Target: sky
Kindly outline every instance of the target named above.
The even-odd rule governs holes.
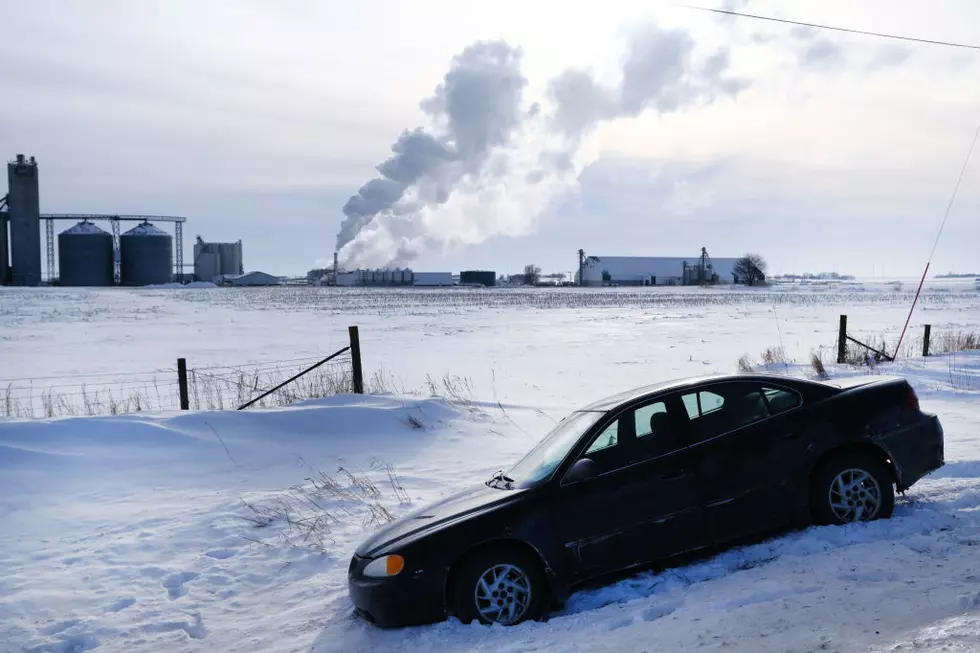
[[[571,271],[580,248],[593,255],[695,256],[703,245],[716,258],[760,252],[775,272],[835,271],[860,275],[914,276],[922,273],[980,118],[980,52],[809,29],[693,11],[664,2],[609,0],[599,3],[499,0],[488,2],[366,0],[353,4],[310,0],[0,1],[6,36],[0,42],[0,143],[6,156],[34,155],[40,164],[41,211],[185,215],[185,262],[196,233],[208,240],[243,240],[245,268],[295,275],[330,261],[338,246],[350,267],[392,264],[423,270],[489,269],[515,273],[531,262],[548,271]],[[980,5],[972,0],[891,0],[795,2],[716,0],[706,5],[849,28],[979,44]],[[969,164],[934,257],[931,272],[980,272],[980,150]]]

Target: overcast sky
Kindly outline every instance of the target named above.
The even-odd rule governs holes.
[[[22,152],[40,161],[42,212],[148,213],[186,215],[187,261],[194,234],[213,240],[244,240],[245,268],[296,274],[332,257],[349,198],[378,174],[403,131],[419,128],[449,149],[454,168],[413,174],[398,205],[356,220],[366,225],[349,250],[372,264],[396,250],[416,270],[487,268],[509,273],[532,261],[548,271],[572,270],[578,247],[597,255],[695,256],[703,245],[716,258],[758,250],[776,272],[833,270],[858,274],[915,275],[921,272],[980,117],[980,51],[921,45],[717,16],[647,1],[582,3],[509,0],[488,2],[369,0],[358,2],[227,0],[0,0],[4,37],[0,42],[0,143],[6,157]],[[972,0],[832,0],[789,2],[726,2],[752,13],[942,40],[979,42],[980,4]],[[479,41],[502,42],[517,58],[503,64],[519,71],[519,92],[484,119],[501,134],[463,156],[451,106],[442,114],[424,99],[453,96],[451,69],[466,72],[466,48]],[[932,272],[980,270],[980,158],[976,152],[932,264]],[[559,132],[571,168],[551,167],[552,139]],[[571,70],[586,83],[561,96],[555,83]],[[539,164],[550,175],[540,184]]]

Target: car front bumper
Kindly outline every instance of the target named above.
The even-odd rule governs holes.
[[[355,556],[351,560],[348,576],[348,588],[356,613],[371,623],[383,627],[409,626],[435,622],[446,619],[444,577],[435,575],[406,568],[401,574],[386,578],[370,578],[363,575],[363,569],[372,559]]]

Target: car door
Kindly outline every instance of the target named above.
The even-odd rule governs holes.
[[[789,409],[800,404],[799,395],[788,390],[765,387],[760,383],[731,382],[705,386],[682,394],[682,400],[690,425],[692,441],[691,450],[696,458],[699,480],[698,487],[704,517],[713,529],[715,543],[763,531],[784,524],[789,520],[792,508],[791,493],[787,485],[786,452],[795,433],[787,429]],[[770,410],[770,397],[777,399]]]
[[[592,440],[580,456],[596,461],[599,473],[595,479],[559,487],[556,530],[578,576],[588,577],[656,560],[703,544],[706,535],[699,532],[696,474],[687,440],[681,406],[677,397],[650,401],[623,411]]]

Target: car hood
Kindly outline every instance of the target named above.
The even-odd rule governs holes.
[[[425,531],[435,530],[449,523],[481,513],[512,501],[518,496],[524,493],[526,489],[517,488],[509,490],[495,489],[482,484],[461,491],[428,505],[394,521],[377,531],[357,548],[356,555],[363,557],[372,557],[383,549],[395,546],[410,537]]]

